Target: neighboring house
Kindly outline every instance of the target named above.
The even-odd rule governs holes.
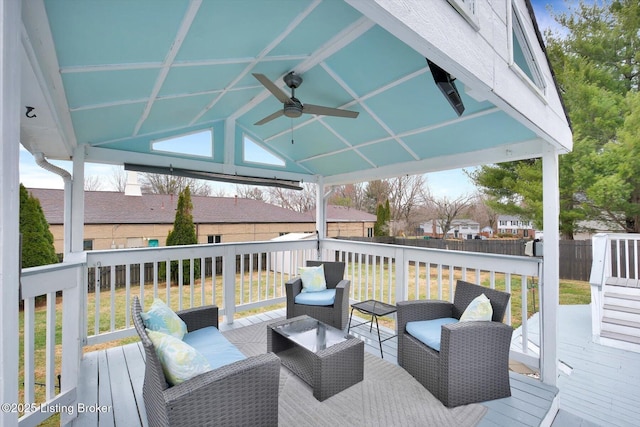
[[[574,234],[574,240],[590,240],[594,234],[599,233],[625,233],[624,229],[618,225],[614,223],[599,221],[579,221],[577,224],[577,230]]]
[[[451,224],[451,229],[447,231],[446,238],[474,239],[480,232],[480,225],[478,222],[468,219],[454,219]],[[435,220],[431,220],[421,225],[426,235],[433,237],[443,237],[443,231],[439,222]]]
[[[354,236],[365,237],[373,237],[374,226],[377,219],[375,215],[349,207],[333,205],[328,205],[326,210],[327,220],[327,235],[330,237],[350,237]],[[316,211],[314,209],[305,213],[315,222]]]
[[[165,246],[168,232],[173,228],[178,196],[151,194],[136,196],[127,196],[123,193],[113,192],[87,191],[85,196],[84,250],[157,246]],[[233,197],[210,197],[192,196],[193,216],[198,242],[202,244],[268,240],[286,233],[297,232],[315,232],[315,220],[310,216],[256,200]],[[63,190],[47,189],[28,189],[39,200],[54,237],[54,243],[57,254],[63,252]],[[356,210],[330,209],[327,235],[331,237],[342,236],[367,236],[368,228],[372,228],[376,217],[371,215],[373,221],[355,220],[358,216],[370,215]]]
[[[497,223],[497,234],[510,234],[524,238],[535,238],[535,230],[532,221],[528,220],[524,220],[517,216],[503,215],[499,215]]]
[[[490,226],[486,226],[481,229],[481,234],[485,236],[486,237],[493,237],[494,233],[494,231]]]

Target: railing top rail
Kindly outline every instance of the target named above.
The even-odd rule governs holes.
[[[27,277],[64,270],[73,269],[80,267],[84,267],[85,263],[84,261],[75,261],[71,262],[65,262],[25,268],[21,270],[21,277]]]
[[[273,241],[241,242],[202,244],[173,246],[138,248],[87,251],[87,263],[90,267],[97,262],[107,260],[111,263],[130,263],[134,260],[144,258],[144,262],[164,261],[172,259],[222,256],[231,251],[235,254],[255,253],[273,251],[308,249],[315,248],[317,243],[316,240]]]
[[[428,257],[435,262],[448,265],[463,266],[471,268],[487,269],[488,264],[504,261],[504,265],[508,267],[505,272],[533,275],[537,275],[539,265],[543,262],[542,258],[511,255],[496,254],[418,247],[413,246],[393,245],[379,243],[351,241],[335,239],[327,239],[322,242],[324,248],[342,250],[346,249],[363,252],[367,252],[367,248],[375,248],[378,254],[387,254],[392,257],[396,250],[401,250],[408,254],[417,258],[423,258]]]
[[[636,233],[599,233],[595,235],[594,236],[594,237],[599,236],[605,236],[610,240],[640,240],[640,234]]]

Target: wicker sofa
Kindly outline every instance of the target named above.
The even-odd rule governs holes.
[[[149,426],[248,426],[276,426],[278,422],[278,404],[280,365],[280,359],[272,353],[255,356],[220,367],[199,375],[175,386],[169,386],[153,345],[146,332],[141,316],[142,308],[138,298],[134,297],[131,309],[133,322],[144,347],[146,360],[143,396]],[[187,325],[188,332],[211,326],[218,327],[218,308],[214,305],[176,312]]]
[[[510,296],[510,294],[458,280],[453,302],[434,300],[402,301],[397,303],[398,357],[398,364],[413,376],[448,408],[461,405],[511,396],[509,377],[509,353],[513,329],[502,322]],[[435,350],[407,332],[406,328],[407,322],[448,318],[460,319],[462,314],[471,301],[483,293],[489,298],[493,310],[492,321],[473,321],[441,325],[440,351]]]
[[[347,325],[349,312],[349,301],[350,281],[344,278],[345,262],[313,261],[309,260],[305,263],[309,267],[324,265],[326,285],[328,289],[336,289],[334,304],[326,306],[311,305],[299,304],[295,303],[296,296],[302,292],[302,281],[299,276],[285,283],[287,306],[286,318],[292,318],[303,315],[307,315],[339,329],[345,329]]]

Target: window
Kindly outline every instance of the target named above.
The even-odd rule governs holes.
[[[279,166],[284,167],[286,164],[284,160],[271,152],[247,136],[245,135],[243,139],[243,160],[247,162],[264,164],[274,166]]]
[[[83,250],[86,251],[93,250],[93,239],[85,239],[83,242]]]
[[[213,134],[211,129],[205,129],[205,130],[193,132],[188,134],[184,134],[168,138],[151,141],[151,151],[161,152],[211,158],[213,157]]]
[[[374,233],[374,229],[372,227],[368,227],[367,230],[367,237],[373,237]]]
[[[500,220],[499,223],[500,226],[505,226],[507,225],[507,221],[503,220]]]
[[[221,235],[208,235],[207,238],[207,243],[212,244],[217,243],[221,243]]]
[[[523,232],[523,237],[529,237],[529,234],[527,229],[524,229]]]
[[[511,7],[512,11],[511,16],[511,55],[512,65],[522,73],[536,87],[542,91],[546,87],[545,82],[531,47],[527,38],[520,14],[515,4],[511,3]]]

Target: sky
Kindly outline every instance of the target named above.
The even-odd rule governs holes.
[[[436,197],[446,197],[451,199],[474,194],[477,190],[462,169],[457,169],[426,174],[427,184],[432,194]],[[20,180],[27,188],[52,188],[63,189],[63,184],[62,178],[39,167],[35,162],[32,155],[21,147],[20,154]],[[564,0],[531,0],[539,27],[542,33],[546,28],[554,27],[554,22],[546,7],[551,6],[554,11],[564,10]],[[85,178],[96,176],[100,178],[101,190],[115,190],[111,186],[110,179],[121,166],[94,164],[87,164],[85,168]],[[215,189],[224,189],[228,196],[233,196],[235,187],[225,184],[211,182],[211,186]],[[70,172],[72,171],[72,162],[51,161],[51,163],[63,168]]]

